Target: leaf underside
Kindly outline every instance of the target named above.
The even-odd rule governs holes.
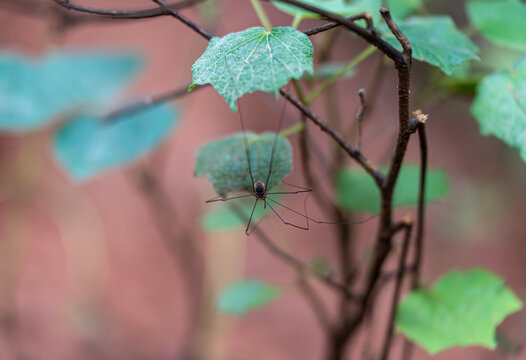
[[[253,193],[253,183],[250,176],[243,137],[243,133],[238,133],[222,139],[208,143],[200,148],[197,155],[195,172],[195,176],[206,176],[212,183],[216,192],[222,197],[234,191],[241,191]],[[268,132],[260,135],[248,132],[246,136],[249,146],[251,170],[254,182],[258,180],[266,182],[269,171],[269,167],[273,144],[277,134]],[[279,134],[275,152],[270,179],[266,185],[268,191],[277,185],[285,176],[291,172],[292,164],[292,149],[288,141]]]
[[[469,1],[467,4],[467,10],[470,20],[481,33],[489,40],[498,45],[521,51],[526,51],[526,33],[525,29],[526,9],[526,4],[518,0],[488,0],[480,1]]]
[[[466,61],[472,59],[479,59],[477,54],[478,50],[477,46],[457,28],[449,16],[428,16],[426,17],[413,17],[396,22],[400,29],[407,37],[412,46],[413,52],[413,58],[426,62],[441,69],[446,75],[451,75],[454,69]],[[392,33],[386,30],[384,34],[385,39],[395,47],[401,50],[401,46]]]
[[[277,94],[280,88],[286,84],[290,79],[300,79],[305,72],[313,73],[313,47],[307,36],[301,32],[289,27],[276,27],[267,32],[263,27],[253,27],[240,32],[231,33],[221,38],[215,37],[211,40],[205,52],[192,66],[193,84],[211,84],[216,90],[229,104],[233,112],[237,109],[236,100],[245,94],[259,90]]]
[[[447,274],[437,281],[431,290],[416,290],[409,294],[397,308],[396,323],[397,330],[433,354],[453,346],[460,346],[479,345],[492,349],[497,346],[495,332],[496,328],[508,315],[521,309],[523,304],[512,291],[508,289],[499,277],[483,269],[473,269],[466,272],[454,271]]]
[[[344,208],[355,211],[363,211],[377,213],[380,209],[380,194],[375,182],[370,175],[361,170],[349,169],[345,169],[339,172],[337,179],[337,186],[339,201]],[[401,168],[399,178],[394,189],[393,204],[395,207],[404,206],[416,206],[418,199],[419,177],[419,167],[415,165],[407,165]],[[445,196],[449,193],[449,185],[447,174],[440,170],[431,170],[427,172],[425,202],[429,203]]]
[[[54,137],[53,148],[56,158],[74,179],[78,181],[85,181],[106,170],[128,164],[155,148],[160,142],[166,138],[177,122],[177,116],[171,108],[161,106],[157,106],[138,112],[120,117],[110,121],[88,116],[82,116],[74,119],[57,131]]]
[[[477,93],[471,109],[472,114],[477,120],[479,124],[481,133],[485,135],[493,135],[506,143],[510,146],[519,150],[522,158],[526,161],[526,57],[522,57],[515,65],[513,71],[501,71],[489,75],[477,86]]]
[[[279,290],[274,287],[257,280],[247,280],[241,282],[235,283],[229,286],[222,291],[217,301],[216,305],[219,311],[239,316],[244,314],[251,310],[264,306],[279,296]]]
[[[39,59],[30,59],[23,55],[12,53],[0,53],[0,131],[20,132],[38,129],[66,113],[85,110],[96,105],[99,109],[118,93],[122,91],[139,69],[140,62],[137,56],[118,54],[110,55],[92,52],[52,52]]]

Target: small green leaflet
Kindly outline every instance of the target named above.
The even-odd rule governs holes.
[[[290,27],[276,27],[267,32],[263,27],[253,27],[240,32],[231,33],[221,38],[215,37],[211,40],[204,54],[192,65],[193,83],[202,85],[210,83],[227,102],[233,111],[237,109],[236,100],[245,94],[259,90],[277,94],[280,88],[291,79],[300,79],[305,72],[313,73],[313,48],[311,42],[305,34]]]
[[[244,191],[253,194],[253,185],[248,168],[243,133],[238,133],[222,139],[208,143],[200,148],[197,155],[195,172],[195,176],[207,176],[212,183],[216,192],[223,197],[234,191]],[[251,168],[254,182],[258,180],[266,181],[268,174],[272,148],[276,133],[265,133],[258,135],[250,132],[246,134],[249,147]],[[280,135],[277,139],[277,145],[272,166],[272,173],[267,185],[267,191],[276,186],[285,176],[291,172],[292,164],[292,149],[289,142]]]
[[[337,188],[339,200],[342,206],[347,210],[371,212],[375,213],[379,212],[380,206],[380,193],[374,181],[370,175],[361,170],[349,169],[344,169],[339,172],[337,179]],[[407,165],[401,168],[400,174],[395,187],[393,202],[394,206],[416,206],[418,201],[419,175],[419,167],[415,165]],[[427,173],[425,202],[429,203],[445,196],[449,193],[449,183],[446,173],[440,170],[431,170]]]
[[[387,6],[390,10],[391,14],[395,19],[399,19],[403,18],[412,13],[419,8],[422,4],[423,0],[387,0]]]
[[[139,69],[140,62],[137,56],[116,53],[112,55],[92,52],[52,52],[39,59],[30,59],[20,54],[10,53],[0,53],[0,131],[20,132],[38,129],[67,112],[80,111],[95,105],[99,108],[124,89]]]
[[[478,85],[475,99],[472,105],[471,112],[477,120],[479,124],[481,133],[485,135],[494,135],[512,147],[518,149],[522,157],[526,162],[526,57],[522,57],[515,65],[513,71],[503,71],[494,73],[489,75]]]
[[[409,294],[402,302],[397,309],[396,323],[397,330],[427,350],[430,354],[434,354],[445,349],[455,346],[481,345],[493,349],[497,346],[496,335],[496,328],[508,315],[522,309],[522,303],[512,291],[508,289],[499,277],[483,269],[473,269],[466,272],[454,271],[447,274],[437,281],[432,290],[416,290]]]
[[[458,30],[452,20],[449,16],[429,16],[425,17],[413,17],[402,21],[398,21],[397,24],[403,33],[406,35],[412,46],[414,58],[438,67],[447,75],[451,75],[454,69],[466,61],[472,59],[479,59],[477,54],[478,48],[471,40]],[[385,39],[395,47],[401,50],[401,46],[392,33],[384,26],[385,31],[384,34]]]
[[[479,31],[488,39],[498,45],[521,51],[526,51],[526,33],[525,29],[526,9],[526,5],[523,1],[515,0],[486,0],[482,1],[478,0],[467,2],[467,10],[470,20]]]
[[[162,106],[157,106],[139,112],[135,112],[112,120],[104,120],[88,116],[82,116],[74,119],[58,130],[54,137],[53,148],[56,158],[74,179],[78,181],[85,181],[102,172],[112,168],[128,164],[155,148],[160,142],[166,138],[177,122],[177,117],[172,109]]]
[[[218,231],[224,231],[247,227],[246,220],[240,217],[231,207],[229,203],[220,203],[211,208],[208,209],[201,218],[201,224],[204,229],[209,232]],[[237,199],[237,207],[242,211],[247,220],[250,216],[254,205],[255,199],[253,196],[246,199]],[[253,216],[252,223],[256,224],[270,211],[270,207],[264,208],[264,202],[259,201],[257,205]],[[279,196],[273,194],[272,199],[279,201]]]
[[[224,289],[219,296],[216,305],[219,311],[239,316],[243,315],[253,309],[264,306],[278,297],[280,293],[278,289],[274,287],[257,280],[247,280],[241,282],[235,283]]]
[[[382,0],[299,0],[308,5],[314,6],[327,11],[346,17],[358,14],[363,12],[367,12],[371,14],[376,22],[379,18],[379,11],[382,6]],[[280,10],[293,16],[310,17],[319,17],[319,15],[310,12],[301,8],[274,0],[271,2]]]

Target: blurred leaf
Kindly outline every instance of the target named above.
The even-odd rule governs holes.
[[[398,307],[396,321],[396,327],[408,337],[433,354],[453,346],[460,346],[479,345],[494,349],[497,345],[495,332],[497,327],[508,315],[521,309],[523,304],[505,285],[499,277],[483,269],[473,269],[466,272],[452,271],[436,282],[432,290],[416,290],[409,294]]]
[[[218,231],[223,231],[246,227],[247,225],[246,221],[237,214],[228,203],[219,203],[208,209],[201,218],[201,224],[204,229],[209,232]],[[254,205],[255,199],[254,197],[250,197],[245,199],[234,200],[247,219],[250,217]],[[252,223],[256,224],[271,210],[268,206],[265,210],[263,202],[259,201],[253,216]],[[279,202],[279,196],[275,195],[271,198]]]
[[[306,75],[305,77],[310,79],[314,78],[319,79],[330,78],[339,74],[340,71],[343,71],[347,64],[345,63],[324,63],[319,65],[314,69],[314,73]],[[355,69],[350,67],[341,78],[345,78],[350,77],[354,75]]]
[[[347,17],[358,14],[362,12],[367,12],[371,14],[375,20],[379,19],[379,11],[382,5],[382,0],[299,0],[299,1],[342,16]],[[313,13],[292,5],[282,3],[278,1],[271,1],[275,6],[282,11],[294,16],[311,17],[321,17],[318,15]]]
[[[78,117],[59,129],[55,135],[53,145],[55,156],[75,180],[84,181],[106,170],[131,163],[141,156],[155,148],[161,141],[165,139],[176,124],[176,115],[172,109],[166,107],[159,106],[149,108],[140,112],[135,112],[109,121],[87,116]]]
[[[49,54],[42,58],[33,60],[19,54],[9,53],[0,53],[0,130],[4,131],[19,132],[33,130],[43,126],[66,112],[93,106],[101,107],[101,103],[106,103],[126,86],[139,69],[139,59],[135,56],[118,54],[106,55],[101,53],[87,52],[69,53],[55,52]]]
[[[222,291],[217,301],[217,307],[219,311],[239,316],[244,314],[253,309],[262,307],[269,303],[278,297],[280,292],[277,288],[268,285],[258,280],[247,280],[241,282],[235,283],[229,286]]]
[[[245,191],[253,194],[253,183],[248,168],[243,133],[238,133],[222,139],[207,143],[198,150],[195,172],[195,176],[207,176],[212,183],[216,192],[222,197],[234,191]],[[248,132],[246,135],[249,146],[252,175],[254,181],[261,180],[265,182],[268,176],[269,166],[275,134],[269,132],[258,135]],[[280,135],[278,139],[272,167],[272,173],[267,185],[267,192],[277,185],[291,171],[292,163],[292,149],[289,142]]]
[[[361,170],[349,169],[344,169],[339,172],[337,179],[337,187],[340,204],[346,209],[354,211],[364,211],[376,213],[380,211],[380,194],[375,182],[370,175]],[[394,190],[393,203],[394,207],[403,206],[416,206],[418,201],[419,175],[419,167],[415,165],[407,165],[402,168]],[[447,175],[443,170],[428,170],[426,184],[426,191],[425,202],[429,203],[445,196],[449,193],[449,183]]]
[[[310,265],[313,270],[320,274],[324,276],[328,276],[333,272],[333,268],[329,262],[325,257],[321,256],[316,256],[311,259]]]
[[[304,72],[313,73],[313,48],[311,42],[305,34],[290,27],[276,27],[267,32],[263,27],[253,27],[240,32],[231,33],[221,38],[215,37],[211,40],[205,52],[192,66],[194,84],[211,84],[216,90],[229,104],[232,111],[236,111],[236,99],[246,94],[259,90],[277,94],[280,88],[292,78],[297,79],[301,78]]]
[[[423,0],[387,0],[387,6],[390,10],[391,14],[394,18],[403,18],[412,13],[419,8],[422,4]]]
[[[489,75],[481,82],[477,88],[477,94],[471,108],[471,112],[478,121],[481,133],[485,135],[494,135],[512,147],[518,149],[523,159],[526,160],[526,138],[524,135],[526,131],[526,57],[524,57],[515,64],[513,71],[501,71]]]
[[[526,52],[526,33],[525,29],[526,9],[526,4],[518,0],[472,0],[467,3],[467,10],[470,20],[477,29],[487,38],[495,44]]]
[[[429,16],[425,17],[413,17],[402,21],[398,21],[397,24],[403,33],[406,35],[412,46],[413,52],[413,58],[423,61],[438,67],[445,73],[450,75],[456,67],[468,60],[473,59],[479,59],[477,54],[478,48],[471,40],[458,30],[452,20],[449,16]],[[385,39],[395,47],[401,50],[401,46],[392,33],[386,30],[384,34]]]

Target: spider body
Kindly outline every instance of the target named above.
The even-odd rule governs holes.
[[[266,196],[266,186],[264,182],[260,180],[257,180],[254,184],[253,189],[254,187],[254,194],[257,199],[265,200]]]

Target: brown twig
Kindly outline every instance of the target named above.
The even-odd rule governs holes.
[[[342,25],[341,24],[336,22],[335,22],[331,23],[328,23],[312,29],[304,31],[304,33],[308,36],[316,35],[316,34],[329,30],[333,29]],[[362,13],[351,17],[345,18],[349,21],[365,20],[367,25],[368,30],[369,29],[373,29],[372,16],[368,13]]]
[[[359,151],[361,149],[362,135],[362,124],[365,113],[366,108],[365,95],[365,91],[364,89],[360,89],[358,93],[358,94],[360,101],[360,106],[355,118],[356,118],[358,129],[358,138],[357,147]]]
[[[347,143],[347,141],[338,133],[316,115],[307,107],[289,93],[282,89],[281,88],[280,94],[286,98],[290,102],[308,118],[312,121],[323,131],[336,141],[341,148],[352,158],[358,162],[374,179],[376,183],[380,185],[383,184],[384,179],[384,175],[373,167],[368,160],[358,149]]]
[[[193,22],[178,12],[174,10],[169,7],[165,0],[151,0],[157,4],[163,9],[168,12],[168,14],[172,16],[182,22],[193,30],[207,40],[211,40],[214,36],[209,32],[197,24]]]
[[[341,16],[327,11],[317,7],[306,4],[296,0],[277,0],[306,10],[315,13],[335,22],[348,29],[360,36],[368,42],[376,47],[394,61],[397,65],[404,66],[406,63],[403,54],[379,36],[374,29],[369,29],[361,27]]]
[[[184,86],[161,94],[152,96],[148,96],[124,106],[111,112],[105,116],[105,120],[113,120],[124,115],[144,110],[146,108],[161,104],[165,102],[176,100],[188,94],[188,86]],[[207,86],[209,85],[198,85],[193,89],[192,93]]]
[[[404,221],[405,228],[405,234],[402,245],[402,248],[398,264],[398,268],[396,276],[395,288],[392,299],[391,307],[391,311],[388,323],[387,332],[382,349],[382,351],[379,360],[387,360],[390,350],[392,342],[397,307],[400,297],[404,274],[405,274],[405,265],[407,257],[411,235],[413,224],[413,218],[409,218]]]
[[[337,282],[330,276],[325,275],[313,269],[292,255],[286,252],[276,245],[260,228],[257,227],[252,230],[257,235],[257,239],[273,254],[296,270],[300,274],[310,274],[332,289],[337,291],[347,298],[350,301],[357,302],[361,301],[361,296],[358,295],[351,292],[349,288]],[[248,222],[248,218],[238,206],[234,204],[230,204],[232,209],[243,221]]]
[[[154,8],[142,10],[109,10],[84,6],[79,5],[67,0],[52,0],[57,4],[67,9],[88,14],[111,18],[112,19],[142,19],[168,15],[169,11],[163,8]],[[179,10],[189,6],[193,5],[202,0],[183,0],[179,2],[167,4],[167,7],[174,10]]]

